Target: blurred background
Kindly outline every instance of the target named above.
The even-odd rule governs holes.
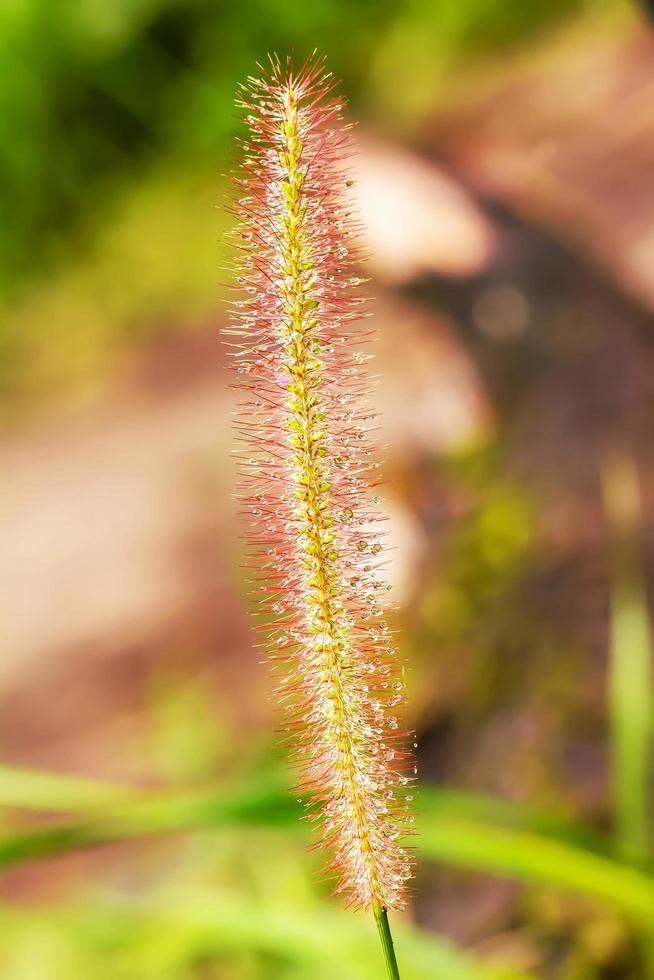
[[[392,618],[407,662],[420,772],[416,881],[408,915],[394,918],[404,980],[643,980],[654,975],[654,875],[650,819],[652,708],[648,591],[654,570],[654,36],[645,5],[625,0],[331,0],[230,3],[213,0],[2,0],[0,7],[0,397],[2,485],[0,491],[0,974],[4,980],[275,980],[380,978],[383,968],[372,921],[327,899],[275,739],[269,679],[253,640],[237,530],[227,360],[218,332],[225,321],[226,195],[236,86],[268,52],[324,52],[357,121],[356,189],[374,298],[388,513],[394,542]]]

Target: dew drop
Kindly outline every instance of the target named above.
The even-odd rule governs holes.
[[[368,547],[368,542],[364,539],[362,539],[358,541],[357,545],[357,549],[361,552],[362,552],[366,551]]]
[[[382,545],[378,543],[374,543],[371,548],[371,552],[374,554],[378,554],[382,549]]]
[[[347,508],[342,511],[341,519],[343,523],[350,523],[353,518],[353,512],[351,508]]]

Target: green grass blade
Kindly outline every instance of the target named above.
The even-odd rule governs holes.
[[[604,836],[564,816],[536,806],[479,793],[439,786],[435,787],[419,787],[418,798],[421,811],[430,822],[452,818],[468,818],[498,827],[532,831],[544,836],[563,840],[590,851],[610,855],[613,850],[611,842]]]
[[[133,788],[88,778],[40,770],[0,765],[0,806],[31,810],[72,813],[83,813],[100,810],[106,807],[134,799],[139,795],[139,791]]]
[[[5,867],[29,859],[117,841],[164,833],[236,825],[278,826],[300,832],[301,808],[288,793],[283,772],[278,771],[266,776],[259,774],[242,786],[142,792],[113,787],[111,792],[97,794],[92,786],[86,797],[82,788],[68,796],[62,791],[68,780],[55,774],[36,774],[35,784],[43,792],[34,794],[28,772],[24,784],[30,791],[13,794],[14,805],[35,805],[40,797],[47,810],[62,810],[67,806],[87,811],[84,819],[53,823],[43,827],[10,833],[0,839],[0,865]],[[543,831],[601,849],[602,842],[574,826],[539,810],[495,798],[445,788],[421,790],[421,805],[431,821],[462,817],[481,819],[489,824]],[[98,810],[99,800],[111,802]]]
[[[246,826],[250,824],[292,827],[299,826],[300,808],[287,793],[278,775],[267,779],[259,778],[256,784],[243,787],[142,793],[128,802],[107,807],[102,813],[84,820],[54,823],[47,826],[8,834],[0,839],[0,867],[7,867],[31,859],[104,844],[153,835],[221,826]]]
[[[504,828],[466,818],[446,818],[435,821],[423,813],[419,829],[418,845],[422,856],[454,865],[572,892],[609,903],[634,919],[650,924],[654,916],[654,879],[630,866],[586,850],[560,839],[550,838],[533,832]]]
[[[652,647],[641,548],[642,531],[641,498],[637,471],[632,458],[621,454],[612,454],[605,457],[602,468],[602,481],[604,506],[612,544],[611,561],[609,704],[611,724],[611,753],[617,844],[626,859],[644,863],[650,852],[648,788],[651,772],[651,741],[653,732],[654,700],[652,689]]]

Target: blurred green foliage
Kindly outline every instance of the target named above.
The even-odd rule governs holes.
[[[99,849],[88,865],[83,886],[63,872],[61,891],[31,907],[0,902],[0,969],[7,980],[68,980],[80,976],[132,980],[203,980],[207,977],[267,980],[339,976],[347,980],[372,980],[380,975],[381,954],[372,917],[346,912],[327,900],[328,887],[316,880],[320,857],[307,853],[308,836],[300,804],[288,793],[287,772],[268,750],[244,749],[244,759],[235,760],[215,709],[210,714],[206,688],[201,682],[173,688],[168,677],[157,680],[157,710],[150,715],[151,737],[142,747],[151,765],[150,740],[161,746],[195,745],[196,740],[216,747],[211,767],[219,776],[199,775],[192,752],[173,750],[175,781],[164,789],[148,790],[15,767],[0,767],[0,799],[5,825],[0,844],[0,870],[15,870],[31,862],[87,852],[111,843],[114,854]],[[491,965],[399,920],[395,924],[406,980],[528,980],[531,975],[518,968]],[[436,817],[442,829],[463,819],[499,819],[503,826],[540,826],[541,815],[467,795],[444,791],[425,794],[421,807],[425,827]],[[158,755],[168,772],[168,752]],[[456,849],[444,858],[456,860]],[[568,830],[557,823],[557,834]]]
[[[234,125],[233,98],[236,86],[269,51],[295,52],[300,59],[315,47],[328,54],[330,66],[349,93],[364,95],[372,62],[378,75],[385,77],[382,94],[397,89],[391,77],[415,71],[415,60],[438,63],[463,53],[504,45],[578,5],[570,0],[535,0],[517,12],[510,0],[474,0],[464,5],[452,0],[396,4],[386,0],[318,0],[310,5],[294,0],[280,4],[259,0],[244,4],[217,4],[211,0],[125,0],[103,5],[91,0],[5,0],[0,9],[0,70],[2,77],[0,125],[0,165],[5,201],[0,241],[0,282],[5,290],[19,287],[26,276],[47,262],[83,219],[107,206],[116,176],[136,177],[146,163],[167,150],[194,159],[222,160]]]
[[[0,843],[0,867],[5,871],[35,860],[87,851],[100,845],[121,846],[119,861],[99,855],[90,866],[95,882],[29,909],[5,903],[0,906],[2,976],[12,980],[66,980],[83,975],[131,980],[163,978],[307,978],[335,976],[364,980],[379,976],[380,954],[371,917],[344,912],[326,900],[326,888],[315,879],[319,858],[306,852],[307,829],[300,819],[301,805],[288,794],[286,773],[268,752],[250,757],[249,770],[198,783],[191,768],[167,789],[146,790],[7,766],[0,769],[0,802],[5,812],[5,831]],[[418,796],[419,824],[415,844],[422,863],[433,861],[514,878],[546,893],[576,893],[585,904],[585,929],[596,920],[614,932],[629,929],[648,935],[654,908],[654,876],[631,867],[617,855],[611,842],[549,812],[480,795],[423,787]],[[460,953],[450,944],[396,919],[396,936],[406,980],[529,980],[529,971]],[[180,705],[173,693],[153,726],[167,742],[207,732],[202,689],[187,686]],[[46,812],[52,815],[26,828],[26,815]],[[185,712],[190,698],[198,718],[197,728]],[[218,724],[209,741],[221,744]]]
[[[181,212],[177,175],[212,180],[215,201],[220,195],[218,172],[226,167],[231,134],[237,126],[232,102],[237,85],[269,51],[294,52],[298,60],[317,47],[325,54],[358,116],[373,118],[378,127],[398,130],[435,103],[443,78],[451,77],[471,57],[505,48],[582,5],[582,0],[537,0],[517,9],[511,0],[408,0],[400,5],[386,0],[337,0],[219,3],[209,0],[121,0],[105,5],[92,0],[6,0],[0,6],[0,179],[3,190],[3,220],[0,224],[0,301],[19,309],[5,314],[0,339],[0,392],[6,400],[49,393],[50,388],[94,373],[96,363],[108,359],[106,335],[114,342],[125,334],[138,340],[140,322],[161,322],[161,314],[185,315],[171,296],[165,263],[150,267],[147,243],[155,240],[183,268],[172,276],[182,294],[201,285],[200,298],[216,288],[218,249],[206,247],[205,235],[178,234],[158,212],[156,200],[147,220],[135,229],[143,244],[130,256],[131,239],[113,241],[123,262],[104,262],[106,226],[114,226],[117,202],[137,188],[136,202],[147,199],[150,182],[161,187],[170,179],[170,204]],[[52,311],[50,291],[34,294],[34,281],[81,258],[81,270],[58,290],[65,312]],[[219,235],[214,213],[201,195],[189,203],[188,221]],[[156,275],[156,288],[133,296],[133,259],[147,283]],[[98,282],[95,270],[112,281],[109,292]]]

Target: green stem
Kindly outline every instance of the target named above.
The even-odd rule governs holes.
[[[391,931],[388,920],[387,911],[379,902],[373,902],[373,910],[381,941],[388,974],[389,980],[400,980],[400,976],[396,959]]]

